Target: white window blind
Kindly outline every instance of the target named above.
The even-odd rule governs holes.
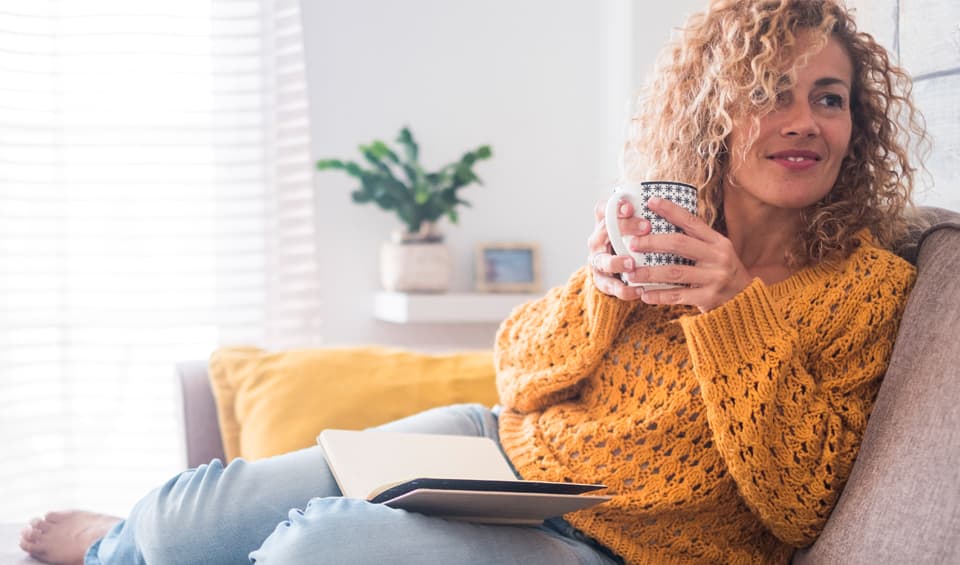
[[[20,520],[49,509],[82,507],[124,515],[140,496],[184,466],[171,367],[177,360],[206,359],[218,345],[247,344],[275,348],[315,344],[321,339],[318,306],[313,197],[299,7],[297,0],[5,0],[0,6],[0,446],[0,521]]]
[[[875,36],[912,75],[914,80],[914,98],[925,119],[932,146],[925,164],[929,173],[917,197],[917,203],[960,211],[960,139],[960,17],[960,3],[955,1],[933,0],[854,0],[850,3],[857,8],[858,20],[861,29]]]

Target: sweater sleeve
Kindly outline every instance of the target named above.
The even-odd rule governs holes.
[[[914,272],[906,263],[894,258],[826,284],[806,299],[819,303],[808,317],[792,318],[779,310],[766,286],[758,279],[731,301],[708,313],[681,319],[715,442],[747,505],[779,539],[798,547],[814,542],[837,500],[853,465],[874,399],[889,359]],[[820,343],[801,347],[799,325],[809,325]]]
[[[589,269],[583,268],[573,274],[565,286],[552,289],[543,297],[519,307],[501,324],[496,336],[494,357],[500,402],[505,408],[522,413],[537,411],[576,396],[583,381],[596,367],[618,334],[624,322],[636,303],[627,302],[604,294],[595,288]]]

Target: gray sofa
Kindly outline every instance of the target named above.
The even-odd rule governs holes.
[[[850,479],[818,542],[796,553],[794,561],[797,565],[916,564],[960,564],[960,215],[940,209],[926,208],[932,227],[914,234],[898,252],[918,267],[920,273],[903,318],[893,356]],[[223,456],[213,399],[204,362],[187,362],[175,367],[181,385],[188,465],[193,466]]]

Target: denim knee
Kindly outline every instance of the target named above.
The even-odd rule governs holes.
[[[610,560],[582,541],[567,537],[549,527],[501,526],[463,522],[428,516],[355,499],[328,497],[312,499],[304,510],[291,510],[287,520],[280,523],[258,549],[250,553],[250,560],[257,565],[305,565],[317,563],[356,565],[377,565],[398,563],[424,565],[459,563],[484,563],[502,565],[613,564]]]
[[[311,499],[304,510],[294,509],[289,512],[289,519],[280,523],[259,549],[250,554],[251,562],[261,565],[313,563],[321,556],[324,563],[345,563],[354,564],[395,562],[402,545],[403,529],[398,527],[406,518],[423,519],[423,517],[383,505],[370,503],[362,500],[337,497]]]
[[[184,471],[145,497],[139,504],[148,507],[149,511],[141,512],[136,528],[136,538],[145,562],[161,564],[168,563],[186,564],[195,563],[209,563],[210,554],[203,551],[203,547],[216,537],[224,516],[212,515],[204,506],[201,488],[209,489],[209,483],[217,480],[225,468],[219,460],[213,460],[210,464]]]

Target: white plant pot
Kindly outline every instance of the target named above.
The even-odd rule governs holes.
[[[450,251],[447,245],[441,242],[410,242],[406,243],[386,242],[381,246],[380,263],[381,284],[385,290],[399,292],[443,292],[449,289],[452,268]]]

